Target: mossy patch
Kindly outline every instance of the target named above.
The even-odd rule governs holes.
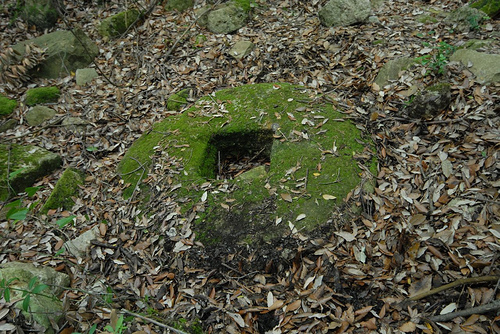
[[[75,203],[73,199],[78,193],[79,185],[83,185],[83,174],[77,169],[70,168],[65,170],[61,177],[58,181],[51,194],[44,205],[41,210],[42,213],[47,213],[51,209],[62,208],[66,210],[70,210]]]
[[[17,106],[17,101],[0,95],[0,116],[10,115]]]
[[[62,161],[61,157],[56,154],[36,146],[12,144],[10,145],[0,144],[0,201],[5,201],[14,194],[22,191],[33,184],[39,178],[45,176],[61,165]],[[12,176],[12,172],[17,172]]]
[[[360,170],[354,157],[373,144],[363,139],[359,130],[329,103],[323,103],[314,92],[303,87],[283,83],[250,85],[218,91],[212,96],[202,98],[193,106],[180,115],[172,116],[155,125],[152,131],[135,142],[119,165],[118,170],[126,183],[131,185],[125,192],[125,197],[132,195],[135,185],[139,184],[146,191],[145,184],[139,181],[147,176],[152,156],[156,150],[164,150],[183,166],[173,184],[179,184],[175,192],[184,213],[195,210],[199,215],[196,224],[197,234],[206,242],[230,241],[236,243],[258,239],[269,240],[290,231],[290,221],[297,229],[312,230],[316,226],[327,222],[335,205],[342,203],[342,199],[360,182]],[[239,156],[262,159],[267,173],[258,172],[256,176],[221,180],[219,170],[223,162]],[[377,165],[370,161],[370,167]]]
[[[99,33],[104,37],[116,37],[121,35],[125,33],[130,26],[139,18],[141,13],[136,9],[131,9],[112,16],[103,20],[98,29]]]
[[[177,93],[172,95],[168,98],[167,105],[167,109],[170,111],[177,111],[181,110],[183,106],[184,106],[188,103],[187,99],[190,95],[191,89],[184,89]]]
[[[31,106],[38,104],[49,103],[53,103],[57,102],[60,96],[60,89],[54,86],[50,87],[41,87],[30,89],[26,92],[26,96],[25,101],[26,105]]]

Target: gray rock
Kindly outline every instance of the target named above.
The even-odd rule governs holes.
[[[76,38],[71,31],[56,31],[52,33],[46,34],[39,37],[21,42],[13,46],[13,49],[21,54],[25,54],[25,44],[34,44],[40,48],[45,49],[45,59],[36,67],[29,71],[29,75],[36,77],[51,78],[55,78],[69,75],[79,68],[83,68],[89,65],[98,53],[98,47],[87,37],[83,31],[77,29],[75,32]],[[84,43],[85,47],[81,45],[80,40]]]
[[[0,201],[4,201],[14,194],[22,191],[33,184],[39,178],[45,176],[61,166],[62,160],[60,156],[37,146],[12,144],[10,145],[0,144]],[[15,175],[7,175],[16,171]]]
[[[0,123],[0,132],[4,132],[8,130],[12,129],[19,123],[14,119],[8,119]]]
[[[439,83],[426,88],[426,89],[416,95],[411,102],[408,108],[408,113],[410,117],[415,118],[428,119],[434,117],[447,108],[451,102],[451,88],[449,83]]]
[[[218,34],[227,34],[235,31],[239,29],[244,26],[249,16],[247,11],[240,7],[231,3],[209,12],[207,16],[207,28],[212,32]]]
[[[95,227],[83,233],[78,237],[65,243],[64,247],[70,254],[74,256],[81,257],[85,255],[93,240],[95,240],[99,234],[99,231],[97,227]]]
[[[51,119],[55,116],[56,112],[52,109],[48,107],[44,106],[37,105],[32,108],[27,112],[25,117],[27,121],[27,123],[31,126],[36,126],[41,124],[46,121]]]
[[[346,26],[366,21],[371,13],[370,0],[330,0],[324,7],[319,10],[318,15],[322,24],[328,27],[333,26]]]
[[[97,71],[93,68],[85,68],[83,69],[77,69],[76,71],[75,78],[77,85],[81,86],[85,85],[90,82],[95,78],[99,76],[98,75]]]
[[[254,46],[253,42],[247,41],[239,41],[230,49],[229,54],[233,57],[237,59],[241,59],[247,55],[251,52]]]
[[[463,6],[453,11],[445,18],[444,23],[452,25],[454,29],[460,31],[464,32],[468,32],[472,30],[477,30],[481,27],[479,25],[485,20],[486,14],[480,10],[467,6]]]
[[[451,61],[458,61],[469,68],[469,69],[476,77],[479,83],[489,83],[500,82],[500,54],[489,54],[467,49],[461,49],[454,52],[454,54],[450,58]]]
[[[86,126],[90,123],[79,117],[67,117],[63,119],[62,124],[64,126],[68,129],[79,133],[84,133],[86,129]]]
[[[403,57],[388,61],[379,71],[375,80],[373,81],[381,88],[387,85],[392,81],[399,79],[399,73],[404,70],[408,69],[410,67],[415,64],[415,60],[410,58]]]
[[[55,333],[52,323],[56,324],[63,319],[63,306],[59,298],[64,289],[70,286],[70,280],[68,275],[58,272],[51,268],[47,267],[35,267],[32,263],[11,262],[0,264],[0,280],[4,279],[7,281],[14,279],[9,286],[16,289],[28,290],[29,283],[35,276],[37,279],[37,284],[45,284],[49,286],[39,294],[30,294],[29,312],[22,311],[24,316],[35,321],[42,332],[51,333]],[[24,297],[21,291],[11,289],[11,299],[22,299],[16,303],[16,308],[21,309]]]

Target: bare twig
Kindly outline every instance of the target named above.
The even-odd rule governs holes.
[[[177,329],[173,327],[167,325],[155,320],[141,315],[127,310],[125,309],[121,309],[122,312],[129,314],[133,316],[141,319],[161,327],[169,330],[175,333],[180,334],[188,334],[188,333]]]
[[[500,276],[484,276],[480,277],[473,277],[469,278],[459,279],[453,282],[439,287],[423,293],[418,294],[409,298],[410,301],[415,301],[438,293],[452,288],[458,286],[468,284],[484,283],[485,282],[498,281],[500,278]]]
[[[481,306],[480,306],[449,313],[435,316],[427,318],[429,320],[435,322],[439,322],[448,321],[458,317],[464,316],[468,316],[474,314],[480,314],[498,310],[500,310],[500,300],[496,300],[492,302]]]

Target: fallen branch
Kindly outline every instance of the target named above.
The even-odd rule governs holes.
[[[428,291],[423,293],[418,294],[407,299],[410,301],[415,301],[443,291],[458,286],[468,284],[473,284],[487,282],[496,281],[500,280],[500,276],[484,276],[480,277],[473,277],[469,278],[459,279],[453,282]]]
[[[500,310],[500,300],[496,300],[492,302],[481,306],[480,306],[458,311],[440,315],[429,317],[428,320],[435,322],[442,322],[451,320],[457,317],[465,316],[469,316],[473,314],[480,314],[498,310]]]

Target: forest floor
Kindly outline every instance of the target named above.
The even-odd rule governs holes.
[[[39,215],[36,204],[28,218],[16,223],[0,222],[0,262],[20,261],[49,266],[70,275],[72,288],[65,293],[66,321],[61,327],[61,333],[88,332],[95,323],[99,331],[123,314],[126,328],[114,332],[167,333],[172,325],[186,332],[229,333],[370,332],[460,332],[491,333],[500,330],[498,298],[500,218],[500,131],[499,84],[479,84],[469,70],[459,64],[447,63],[442,74],[425,74],[429,69],[421,64],[403,73],[400,80],[382,88],[371,84],[384,63],[398,57],[435,56],[441,41],[457,47],[472,39],[497,38],[490,50],[500,51],[498,40],[499,20],[491,20],[467,33],[459,32],[440,22],[419,23],[417,17],[427,11],[448,13],[462,4],[458,1],[382,1],[373,11],[379,22],[329,29],[320,25],[316,13],[325,1],[257,1],[249,24],[232,35],[215,35],[194,23],[197,15],[191,10],[181,14],[168,12],[158,5],[144,22],[117,39],[105,41],[96,33],[99,21],[123,9],[122,4],[99,6],[88,1],[66,1],[66,16],[55,29],[82,28],[101,49],[96,62],[103,74],[89,86],[79,87],[72,76],[54,80],[33,80],[7,96],[21,100],[28,87],[57,85],[63,93],[59,103],[52,105],[59,117],[78,116],[91,123],[83,134],[64,127],[30,128],[23,119],[27,107],[21,104],[13,116],[21,124],[1,137],[20,143],[40,146],[62,155],[64,167],[83,169],[87,179],[72,210]],[[182,217],[175,199],[165,195],[152,203],[150,215],[143,216],[138,201],[121,199],[124,186],[115,168],[133,142],[166,116],[167,97],[186,88],[193,88],[192,100],[220,89],[254,83],[279,81],[301,84],[318,91],[336,95],[333,103],[374,141],[379,164],[374,194],[354,189],[347,204],[360,206],[362,213],[352,220],[339,209],[316,236],[288,235],[264,251],[245,247],[221,250],[203,246],[189,228],[189,217]],[[441,80],[452,84],[452,105],[431,120],[410,119],[404,111],[411,84],[428,84]],[[6,12],[2,12],[0,24],[1,48],[41,34],[18,20],[11,25]],[[64,243],[97,225],[101,236],[83,259],[59,251]],[[231,45],[244,38],[256,44],[252,53],[238,62],[227,53]],[[35,183],[43,188],[27,204],[45,201],[61,174],[61,170]],[[149,172],[150,183],[169,170],[159,159],[157,167]],[[75,214],[74,223],[59,229],[56,220]],[[30,326],[19,319],[10,320],[26,331]],[[489,312],[473,309],[479,306],[490,306]],[[421,295],[438,286],[443,290]],[[455,314],[459,310],[469,310],[469,314]],[[202,33],[206,41],[195,40]],[[438,318],[441,313],[453,316]]]

